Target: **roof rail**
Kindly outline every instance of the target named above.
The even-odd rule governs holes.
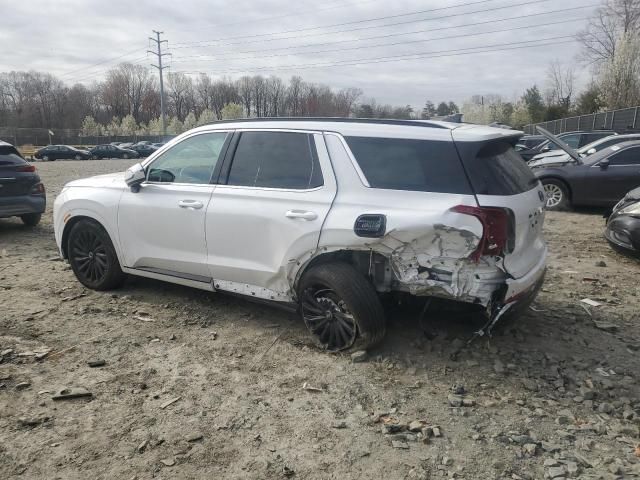
[[[394,125],[415,126],[447,129],[445,126],[424,120],[387,119],[359,118],[331,117],[261,117],[257,118],[247,118],[231,120],[220,120],[207,123],[207,125],[213,125],[231,123],[248,123],[268,121],[271,122],[285,121],[312,122],[329,122],[352,123],[381,124]]]

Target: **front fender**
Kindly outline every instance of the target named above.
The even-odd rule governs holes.
[[[74,223],[82,218],[90,218],[99,223],[107,232],[112,242],[121,265],[123,265],[124,255],[119,240],[117,221],[118,205],[122,192],[107,188],[89,195],[87,190],[100,190],[85,188],[68,188],[57,197],[54,204],[54,228],[56,243],[61,256],[65,257],[63,245],[69,230]]]

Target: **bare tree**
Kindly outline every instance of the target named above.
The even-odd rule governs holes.
[[[181,121],[183,121],[189,111],[193,108],[195,101],[193,82],[191,78],[182,73],[169,73],[167,77],[167,90],[169,101],[169,111]]]
[[[550,63],[547,75],[549,84],[549,88],[547,96],[548,105],[557,105],[562,107],[567,110],[570,108],[575,86],[575,70],[573,66],[563,66],[559,60],[555,60]]]
[[[578,38],[583,45],[583,57],[591,63],[600,64],[613,58],[619,41],[625,34],[637,32],[640,27],[640,0],[605,0],[602,6],[598,8],[594,16],[590,19],[586,29],[579,33]]]

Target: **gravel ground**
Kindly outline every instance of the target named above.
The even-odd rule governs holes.
[[[465,479],[640,478],[639,294],[640,262],[615,254],[602,238],[603,220],[598,212],[549,213],[545,229],[551,252],[546,283],[532,310],[497,337],[476,342],[453,361],[448,357],[478,325],[445,311],[429,315],[430,330],[438,334],[431,340],[423,334],[415,312],[405,307],[391,310],[388,340],[359,364],[348,355],[330,355],[314,350],[298,317],[280,310],[222,294],[213,294],[145,279],[130,279],[121,290],[104,293],[85,290],[74,278],[67,264],[57,260],[50,208],[37,228],[25,229],[18,220],[0,220],[0,478],[95,479],[201,478],[400,479],[461,478]],[[75,178],[125,169],[132,161],[110,160],[81,162],[65,161],[37,164],[52,203],[64,183]],[[84,387],[93,397],[54,401],[51,397],[64,387]],[[585,297],[603,303],[597,308],[580,304]],[[103,359],[106,365],[92,369],[86,362]]]

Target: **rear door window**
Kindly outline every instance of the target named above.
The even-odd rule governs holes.
[[[374,188],[442,193],[472,194],[472,191],[453,143],[427,140],[349,136],[345,138],[349,147],[367,180],[370,186]]]
[[[19,165],[27,162],[23,159],[15,148],[11,146],[0,146],[0,166],[4,166]]]
[[[463,157],[464,164],[475,192],[480,195],[512,195],[522,193],[538,186],[538,181],[534,174],[509,143],[505,142],[491,142],[482,147],[474,157]]]
[[[323,185],[323,179],[312,135],[306,133],[284,132],[242,132],[234,154],[227,182],[228,185],[270,188],[295,189],[309,189],[318,187]]]
[[[636,165],[640,164],[640,147],[632,147],[624,150],[611,156],[610,159],[610,165]]]

